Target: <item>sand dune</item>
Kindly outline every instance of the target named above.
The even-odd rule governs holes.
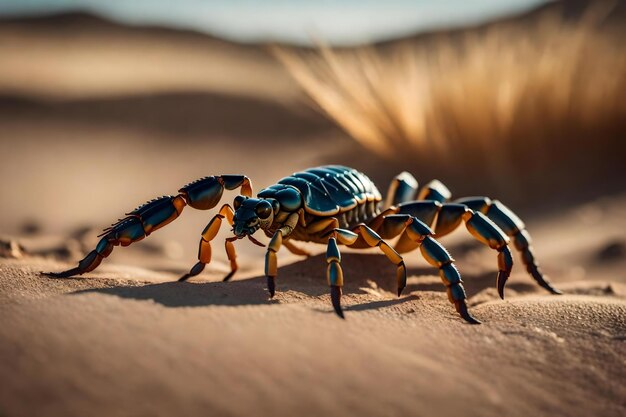
[[[361,147],[301,101],[302,96],[283,68],[259,45],[242,45],[191,32],[123,26],[81,14],[0,21],[0,57],[12,57],[0,65],[0,300],[0,416],[276,416],[307,415],[413,416],[452,415],[475,416],[622,416],[626,414],[626,235],[626,199],[619,169],[609,176],[602,174],[622,150],[602,149],[609,159],[592,160],[589,150],[572,141],[570,152],[585,162],[577,166],[578,177],[550,170],[527,173],[539,186],[521,197],[512,177],[505,192],[497,193],[474,170],[464,171],[424,154],[424,163],[386,161]],[[257,190],[294,171],[325,163],[350,163],[370,175],[384,192],[392,176],[407,168],[423,183],[436,177],[451,185],[453,193],[487,194],[508,202],[526,220],[541,267],[566,295],[548,296],[527,276],[518,260],[501,302],[494,286],[497,266],[495,253],[472,240],[463,228],[442,240],[463,274],[472,313],[485,323],[480,326],[465,325],[448,302],[439,276],[417,253],[406,255],[409,281],[402,298],[395,297],[395,267],[376,251],[344,252],[346,321],[333,314],[325,281],[324,247],[307,245],[314,255],[306,259],[280,251],[276,298],[268,300],[263,273],[264,249],[243,241],[237,247],[241,268],[233,283],[220,282],[229,268],[221,244],[228,231],[217,235],[213,261],[201,276],[186,283],[173,282],[195,263],[200,232],[214,213],[186,209],[180,219],[141,242],[115,251],[98,269],[78,279],[56,280],[39,274],[68,268],[95,246],[98,232],[124,213],[151,198],[173,192],[195,178],[222,173],[249,174]],[[235,192],[227,192],[223,201],[232,201]]]
[[[177,137],[192,144],[200,137],[230,136],[242,141],[265,141],[269,143],[278,138],[292,138],[297,135],[324,135],[337,129],[330,122],[309,108],[288,106],[278,102],[264,100],[257,97],[194,91],[172,91],[170,92],[111,97],[97,97],[66,100],[41,100],[19,96],[0,95],[0,121],[13,125],[36,121],[38,125],[67,123],[76,126],[97,127],[102,130],[118,129],[140,131],[164,136]]]
[[[620,416],[626,412],[623,357],[626,353],[626,283],[623,233],[623,199],[602,200],[596,208],[604,211],[601,220],[586,224],[592,238],[567,245],[572,224],[589,216],[590,207],[574,208],[564,215],[531,225],[543,267],[566,295],[548,296],[517,265],[506,289],[507,300],[499,300],[494,285],[496,263],[492,252],[469,240],[463,230],[444,240],[463,273],[473,314],[484,322],[481,326],[465,325],[448,303],[439,278],[417,255],[406,255],[409,278],[403,297],[395,297],[394,268],[383,255],[344,253],[346,321],[338,319],[332,311],[324,277],[325,261],[322,253],[306,259],[281,252],[277,296],[269,301],[262,272],[263,248],[240,252],[241,274],[231,283],[220,282],[228,267],[221,253],[202,276],[186,283],[173,282],[189,265],[186,260],[172,260],[166,268],[161,253],[141,249],[148,241],[115,252],[100,268],[84,277],[63,280],[44,277],[38,272],[65,268],[69,264],[44,254],[0,259],[0,378],[6,382],[0,393],[0,409],[8,416],[157,415],[235,415],[476,415]],[[44,237],[21,238],[26,250],[42,245]],[[324,249],[310,244],[315,254]],[[124,263],[132,257],[135,267]]]
[[[16,95],[37,96],[41,95],[50,98],[63,98],[106,97],[123,95],[152,93],[156,91],[190,91],[251,95],[268,99],[288,99],[294,97],[294,85],[281,67],[262,47],[238,44],[190,31],[121,25],[87,14],[68,13],[55,16],[0,20],[0,55],[12,57],[0,66],[0,91]]]
[[[348,279],[345,322],[333,315],[323,280],[323,258],[316,257],[280,268],[278,299],[268,302],[262,277],[239,280],[230,283],[199,281],[184,283],[168,282],[172,275],[104,266],[103,278],[55,280],[38,276],[38,270],[63,267],[49,261],[0,261],[3,324],[0,328],[0,374],[7,383],[0,393],[1,410],[9,416],[44,415],[201,415],[209,410],[214,415],[450,415],[597,415],[616,416],[624,414],[624,374],[626,295],[622,287],[606,292],[606,284],[584,285],[575,282],[564,287],[578,295],[546,296],[530,284],[517,288],[510,300],[480,302],[471,308],[485,323],[479,327],[466,325],[454,314],[441,289],[425,289],[420,282],[429,277],[411,278],[407,294],[397,300],[389,290],[392,269],[380,255],[352,255],[343,263]]]

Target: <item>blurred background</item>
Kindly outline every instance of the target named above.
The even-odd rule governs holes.
[[[0,1],[0,193],[2,197],[0,231],[6,234],[88,234],[105,226],[144,201],[176,190],[197,177],[223,173],[242,173],[251,177],[257,190],[297,170],[324,163],[348,164],[367,173],[384,193],[391,178],[402,170],[411,171],[422,184],[436,177],[449,186],[455,196],[482,195],[499,198],[528,219],[625,192],[626,128],[626,2],[512,0],[508,1],[322,1],[179,1],[174,8],[166,1]],[[191,264],[195,258],[197,237],[211,215],[187,209],[182,218],[150,239],[150,245],[172,245],[168,253]]]

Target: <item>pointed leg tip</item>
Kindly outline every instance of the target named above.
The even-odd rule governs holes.
[[[57,279],[66,278],[70,277],[74,275],[74,272],[70,270],[71,271],[55,272],[40,272],[40,276],[45,276],[49,278]]]
[[[342,291],[340,286],[333,285],[330,289],[331,301],[335,312],[341,319],[345,319],[345,317],[341,305],[341,301]]]
[[[545,282],[540,284],[542,287],[550,293],[554,295],[562,295],[563,293],[562,291],[554,287],[549,283],[547,282]]]
[[[474,325],[478,324],[482,324],[482,322],[471,315],[467,310],[467,308],[465,308],[465,309],[462,313],[461,311],[459,312],[462,318],[468,323]]]
[[[469,312],[465,300],[458,300],[460,301],[455,301],[455,305],[456,309],[459,314],[464,320],[470,324],[483,324],[479,320],[473,317]]]
[[[538,270],[535,265],[534,268],[529,270],[530,273],[537,283],[546,290],[552,294],[557,295],[562,295],[563,292],[553,287],[549,281],[547,276],[545,276]]]
[[[224,277],[222,281],[225,282],[226,282],[230,281],[233,276],[234,276],[234,272],[232,272],[230,273]]]
[[[273,298],[275,294],[275,278],[270,276],[267,276],[267,283],[268,291],[270,295],[270,298]]]
[[[190,275],[188,274],[186,274],[182,276],[176,281],[180,282],[184,282],[187,281],[190,277]]]
[[[555,288],[549,284],[546,283],[545,289],[549,292],[554,295],[562,295],[563,293],[562,291],[556,288]]]
[[[500,271],[497,277],[496,281],[496,285],[498,293],[500,297],[500,298],[504,300],[504,291],[506,283],[508,279],[508,274],[504,271]]]
[[[403,288],[398,288],[397,293],[398,297],[400,297],[405,287],[401,287]]]

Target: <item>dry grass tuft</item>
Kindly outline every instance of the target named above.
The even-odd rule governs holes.
[[[393,45],[334,50],[326,46],[310,51],[275,48],[274,52],[313,101],[354,139],[367,148],[387,158],[400,158],[464,165],[481,164],[491,173],[522,170],[544,158],[546,170],[553,159],[580,141],[587,143],[605,141],[604,148],[617,136],[623,137],[626,115],[626,53],[619,35],[600,29],[613,8],[609,3],[589,8],[577,21],[567,21],[556,11],[545,12],[532,22],[495,23],[485,28],[404,41]]]

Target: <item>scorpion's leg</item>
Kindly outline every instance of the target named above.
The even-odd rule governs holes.
[[[431,236],[426,236],[423,239],[420,249],[423,256],[431,265],[436,266],[439,270],[439,274],[446,287],[449,301],[454,304],[457,311],[469,324],[480,324],[480,321],[471,316],[467,308],[465,292],[459,272],[454,264],[454,260],[443,246]]]
[[[344,315],[341,305],[341,301],[343,282],[343,273],[340,265],[341,257],[337,243],[337,239],[341,243],[346,245],[354,243],[357,239],[358,235],[347,230],[341,229],[334,229],[331,233],[328,243],[326,256],[326,260],[328,265],[327,270],[327,279],[330,289],[331,301],[336,314],[343,319]]]
[[[521,253],[521,257],[529,273],[538,284],[553,294],[562,294],[559,290],[554,288],[548,280],[544,277],[537,264],[532,250],[530,234],[525,230],[525,225],[512,211],[499,201],[490,199],[486,197],[467,197],[455,201],[455,203],[466,205],[470,209],[484,214],[497,225],[507,235],[511,237],[516,248]],[[450,199],[451,193],[439,180],[433,180],[420,190],[417,200],[433,200],[443,203]],[[445,217],[440,214],[437,221],[436,234],[440,236],[454,229],[460,222],[459,218],[453,220],[454,216],[448,216],[442,221],[443,227],[439,226],[440,218]],[[508,259],[506,253],[498,258],[501,269],[507,266]],[[502,298],[504,282],[500,279],[499,292]],[[446,223],[453,223],[458,220],[457,224],[449,230]],[[459,211],[450,208],[450,212]],[[471,231],[478,238],[477,234]]]
[[[373,230],[365,224],[361,224],[352,229],[355,233],[359,234],[361,238],[357,242],[353,242],[350,246],[362,246],[361,241],[372,247],[377,247],[384,253],[387,258],[397,266],[397,292],[399,297],[406,286],[406,268],[403,259],[399,253],[386,242]]]
[[[465,291],[463,287],[461,277],[455,265],[454,260],[443,246],[432,237],[433,232],[426,224],[416,217],[409,214],[391,214],[382,216],[380,219],[376,219],[377,229],[383,239],[390,239],[400,235],[404,238],[413,242],[412,250],[420,247],[423,257],[432,265],[439,269],[439,274],[446,288],[449,301],[454,304],[457,311],[465,320],[472,324],[481,323],[470,315],[467,308]]]
[[[336,313],[339,317],[344,318],[343,311],[341,307],[341,301],[343,281],[343,273],[340,264],[340,256],[336,240],[345,245],[354,243],[358,237],[358,235],[350,231],[339,228],[339,220],[334,217],[320,219],[307,225],[305,229],[306,233],[313,235],[318,234],[321,236],[329,236],[327,251],[327,261],[328,265],[327,272],[327,279],[330,290],[331,302]]]
[[[463,204],[443,204],[440,208],[437,218],[435,228],[435,234],[438,236],[443,236],[449,233],[457,227],[463,220],[467,228],[474,238],[499,253],[497,257],[499,270],[496,280],[496,284],[498,292],[501,298],[504,298],[504,288],[513,267],[513,261],[511,252],[508,246],[509,240],[504,231],[480,212],[475,212],[467,206]]]
[[[198,255],[198,262],[191,268],[190,272],[182,276],[178,281],[185,281],[191,277],[195,276],[201,273],[205,267],[211,260],[211,246],[210,242],[215,238],[221,226],[223,218],[226,218],[229,224],[233,226],[233,219],[234,211],[230,205],[224,204],[220,209],[219,213],[214,216],[203,231],[199,244]],[[223,280],[228,281],[234,274],[238,268],[233,240],[225,239],[225,249],[231,265],[231,272]]]
[[[391,207],[406,202],[414,200],[417,192],[418,183],[414,177],[409,173],[405,171],[394,177],[389,187],[384,207]]]
[[[274,234],[268,245],[265,262],[265,272],[267,279],[267,287],[271,297],[275,296],[275,279],[277,275],[277,253],[280,249],[283,243],[283,238],[288,237],[296,226],[300,217],[300,213],[293,213],[288,216],[285,222]]]
[[[327,261],[328,265],[327,272],[327,279],[330,289],[331,301],[336,314],[343,319],[344,315],[341,306],[341,301],[343,281],[343,275],[340,263],[340,255],[337,245],[337,241],[342,244],[347,245],[351,245],[357,240],[359,236],[351,231],[339,228],[339,220],[334,217],[320,219],[307,225],[305,230],[309,235],[318,234],[323,237],[328,236],[329,238],[327,252]]]
[[[464,220],[468,229],[476,239],[498,251],[498,260],[499,270],[496,283],[499,294],[503,297],[504,286],[510,274],[513,262],[508,243],[508,239],[505,234],[498,226],[487,219],[474,214],[473,210],[465,204],[459,204],[441,203],[437,201],[419,201],[402,204],[394,208],[398,214],[409,214],[416,217],[425,223],[434,227],[436,236],[443,236],[451,232]],[[401,253],[410,251],[416,248],[418,244],[403,234],[395,245],[396,250]],[[381,219],[374,219],[373,224],[379,224]]]
[[[485,197],[471,197],[459,200],[452,204],[441,204],[435,201],[422,201],[398,205],[398,213],[411,213],[429,224],[434,224],[436,236],[443,236],[451,232],[464,221],[467,228],[476,239],[498,251],[498,259],[499,271],[496,283],[500,297],[504,298],[504,286],[510,274],[513,262],[508,244],[510,239],[505,235],[512,237],[515,246],[521,253],[522,259],[532,277],[543,287],[555,294],[561,293],[544,278],[535,262],[530,243],[530,236],[526,230],[524,224],[519,218],[500,202],[492,201]],[[410,240],[403,235],[396,245],[396,249],[401,252],[412,249]]]
[[[222,175],[202,178],[181,188],[177,196],[164,196],[153,200],[139,207],[108,228],[100,235],[101,239],[94,250],[79,262],[78,266],[63,272],[46,274],[53,277],[64,278],[89,272],[95,269],[105,257],[109,256],[115,245],[127,246],[148,236],[153,232],[176,219],[186,205],[202,210],[211,209],[217,205],[222,195],[224,188],[231,190],[241,187],[241,194],[251,197],[252,191],[250,180],[244,175]]]
[[[435,179],[426,184],[418,193],[417,200],[425,200],[436,201],[442,203],[448,201],[451,197],[451,193],[447,187],[442,183],[438,180]]]
[[[483,213],[510,237],[512,238],[515,248],[520,252],[522,261],[525,265],[528,272],[539,285],[551,293],[556,294],[561,294],[561,291],[553,287],[547,278],[542,275],[534,256],[531,245],[532,241],[523,221],[507,207],[498,200],[492,200],[486,197],[468,197],[456,200],[456,203],[464,205],[477,212]]]

